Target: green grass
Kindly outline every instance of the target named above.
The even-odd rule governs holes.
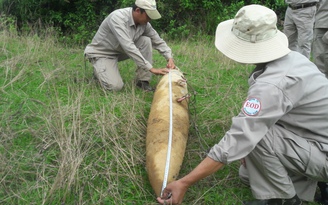
[[[121,92],[104,92],[93,79],[91,65],[83,59],[83,47],[66,47],[58,43],[55,37],[49,34],[46,38],[30,35],[21,36],[3,29],[0,33],[0,189],[0,204],[144,204],[157,204],[156,198],[148,180],[145,165],[145,146],[146,124],[152,100],[153,93],[142,92],[134,87],[134,79],[135,65],[130,60],[119,63],[125,86]],[[230,126],[232,117],[238,114],[247,92],[247,78],[253,67],[236,64],[223,57],[215,48],[212,37],[178,42],[167,42],[173,49],[176,65],[185,73],[192,96],[190,100],[191,128],[186,153],[180,173],[181,177],[191,171],[204,157],[209,148],[221,139]],[[253,199],[250,190],[238,180],[239,162],[235,162],[191,187],[185,196],[184,204],[240,204],[244,200]],[[155,50],[154,55],[154,67],[165,67],[165,61]],[[155,87],[161,76],[154,76],[151,84]]]

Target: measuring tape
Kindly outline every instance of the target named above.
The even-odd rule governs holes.
[[[168,145],[166,161],[164,176],[161,193],[161,197],[163,194],[163,192],[167,184],[167,181],[169,172],[171,153],[172,143],[172,139],[173,121],[173,114],[172,95],[172,83],[171,70],[168,74],[169,82],[169,109],[170,107],[169,116],[169,120],[170,118],[169,125],[169,130]]]

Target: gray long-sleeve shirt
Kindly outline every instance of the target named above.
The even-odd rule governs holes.
[[[238,116],[234,117],[232,121],[232,125],[230,129],[218,144],[214,145],[208,155],[211,158],[226,164],[245,157],[252,151],[257,144],[266,134],[271,127],[275,124],[279,125],[301,137],[317,142],[328,152],[328,79],[318,70],[316,66],[301,54],[293,51],[287,55],[277,60],[267,63],[264,69],[256,70],[249,79],[249,87],[247,99],[243,105],[242,109]]]
[[[134,42],[141,36],[146,36],[150,38],[154,49],[158,50],[160,54],[164,56],[167,59],[172,58],[172,52],[165,42],[158,34],[153,28],[150,23],[143,25],[135,25],[132,14],[132,7],[114,10],[101,24],[91,43],[87,45],[84,52],[88,58],[101,57],[114,58],[123,53],[130,57],[136,63],[138,67],[148,70],[152,68],[151,63],[146,60],[142,55],[139,50],[136,46]]]

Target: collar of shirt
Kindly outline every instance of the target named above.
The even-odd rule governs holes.
[[[136,25],[133,18],[133,10],[131,6],[129,13],[130,14],[129,16],[128,23],[128,24],[130,27],[134,26],[132,27],[136,27]]]

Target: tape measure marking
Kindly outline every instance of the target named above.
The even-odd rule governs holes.
[[[168,145],[166,161],[164,176],[161,193],[161,197],[163,194],[163,192],[167,184],[168,177],[170,165],[171,152],[172,144],[172,140],[173,122],[173,113],[172,94],[172,81],[171,72],[168,73],[169,83],[169,109],[170,107],[169,116],[169,128]]]

